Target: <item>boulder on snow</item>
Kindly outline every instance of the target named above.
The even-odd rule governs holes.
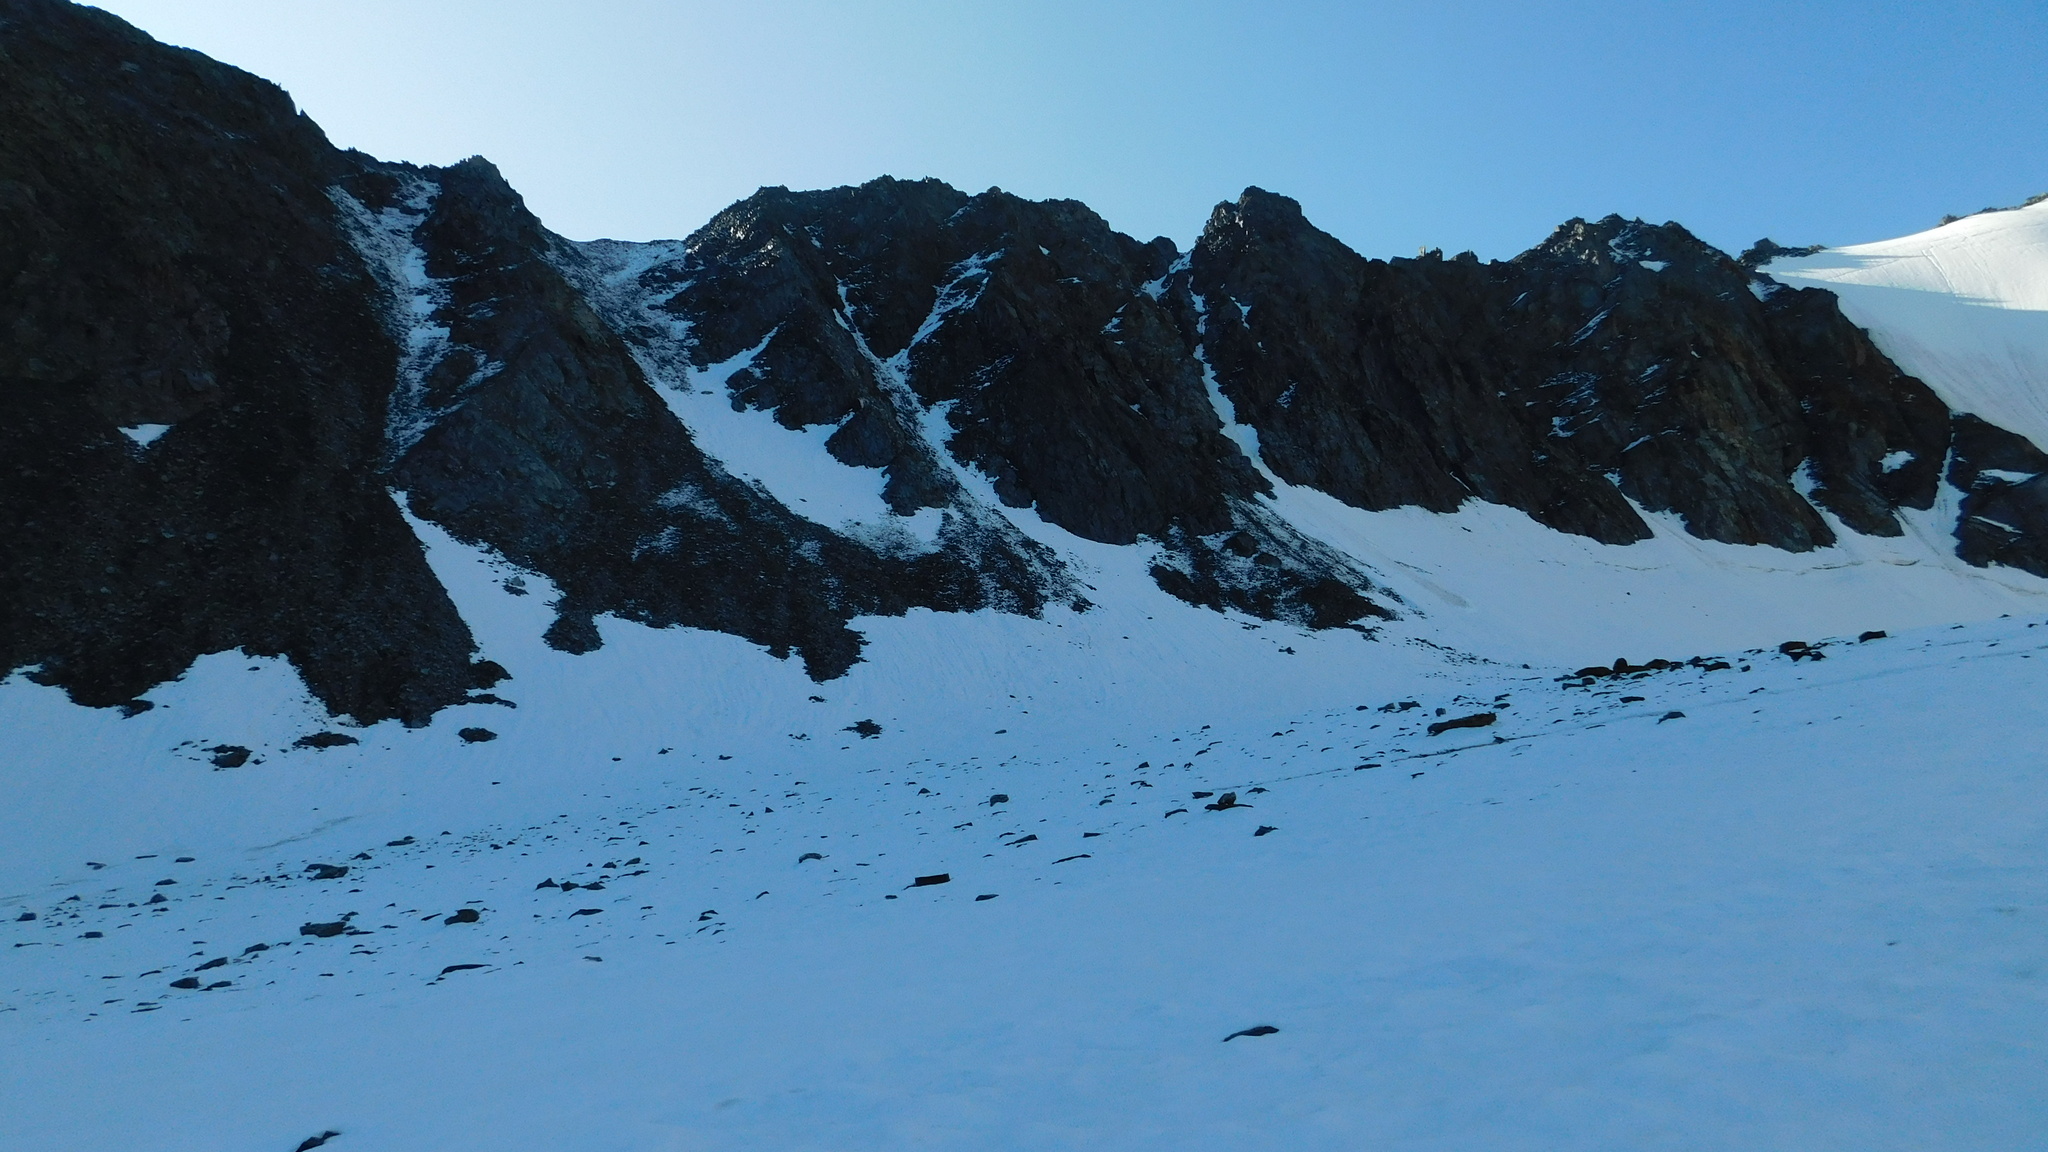
[[[338,732],[324,731],[301,737],[294,741],[294,747],[321,749],[357,744],[359,738]]]
[[[1429,735],[1435,736],[1454,729],[1487,727],[1495,723],[1498,715],[1492,712],[1482,712],[1461,717],[1439,721],[1430,724],[1427,730]]]

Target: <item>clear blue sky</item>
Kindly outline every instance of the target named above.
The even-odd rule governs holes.
[[[1408,254],[1423,244],[1505,258],[1575,214],[1675,219],[1725,248],[1768,234],[1783,243],[1855,243],[1929,228],[1943,215],[2048,192],[2048,3],[1722,2],[1227,3],[724,0],[718,3],[628,0],[108,0],[102,5],[153,33],[279,81],[337,142],[392,159],[443,164],[477,152],[494,159],[547,223],[573,238],[680,236],[756,186],[824,187],[888,174],[1087,201],[1124,232],[1191,241],[1213,205],[1252,183],[1297,197],[1316,222],[1370,256]]]

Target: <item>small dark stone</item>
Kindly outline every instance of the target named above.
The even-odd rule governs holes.
[[[439,975],[444,976],[452,972],[479,969],[487,966],[479,963],[466,963],[446,966],[440,971]]]
[[[459,730],[457,734],[464,743],[473,743],[488,742],[497,738],[497,734],[491,730],[480,727],[466,727]]]
[[[311,878],[315,880],[341,879],[349,873],[349,867],[320,863],[306,865],[305,871],[311,874]]]
[[[299,930],[299,935],[312,936],[318,938],[329,938],[341,935],[349,928],[345,920],[340,921],[319,923],[308,922],[302,925]]]
[[[1035,834],[1030,834],[1014,840],[1010,842],[1009,846],[1013,847],[1038,840],[1040,838]]]
[[[474,909],[464,908],[458,910],[444,919],[444,925],[452,925],[462,923],[477,923],[480,919],[480,913]]]
[[[603,910],[599,908],[583,908],[571,913],[571,918],[578,916],[584,916],[600,914]]]
[[[167,878],[156,882],[156,886],[166,886],[173,885],[177,883],[175,879]]]
[[[949,873],[940,873],[933,875],[915,877],[911,887],[923,887],[949,883],[951,878]]]
[[[15,919],[19,922],[33,921],[37,919],[37,914],[32,911],[24,911]]]
[[[1858,642],[1868,642],[1874,640],[1887,638],[1888,634],[1882,630],[1871,630],[1860,633],[1858,637]]]
[[[1275,826],[1260,825],[1253,834],[1256,837],[1264,836],[1277,830]]]
[[[1238,803],[1236,792],[1224,792],[1212,803],[1205,805],[1205,810],[1220,811],[1238,807],[1249,807]]]
[[[226,980],[222,980],[206,985],[203,990],[207,991],[211,991],[232,986],[232,981]]]
[[[163,893],[159,892],[153,894],[146,903],[153,905],[167,903],[167,898]]]
[[[992,795],[987,803],[992,806],[1010,803],[1010,797],[1006,794],[998,793]]]
[[[1197,799],[1204,799],[1215,795],[1210,791],[1196,791],[1192,793],[1192,798]]]
[[[551,878],[548,878],[536,885],[536,890],[547,888],[559,888],[562,886]]]
[[[220,957],[198,966],[195,970],[201,972],[224,966],[229,962],[227,957]]]
[[[251,750],[245,747],[228,745],[218,745],[206,750],[211,754],[212,763],[218,768],[235,768],[246,764],[251,755]]]
[[[327,731],[304,736],[293,742],[295,747],[323,749],[360,743],[358,738],[342,733]]]
[[[1623,703],[1640,702],[1644,701],[1645,697],[1629,695],[1621,697],[1619,702]]]
[[[324,1145],[333,1138],[342,1134],[338,1131],[328,1130],[318,1135],[307,1138],[297,1148],[294,1152],[309,1152]]]
[[[998,894],[982,894],[975,897],[976,902],[988,901],[997,898]]]
[[[182,856],[177,858],[173,861],[176,863],[184,863],[195,862],[195,858],[188,856]]]
[[[171,982],[170,987],[183,990],[197,990],[200,986],[200,980],[195,977],[185,977]]]
[[[82,934],[81,938],[88,939],[92,939],[103,938],[104,933],[99,931],[88,931]]]
[[[879,736],[883,730],[880,725],[871,719],[863,719],[845,728],[844,730],[854,732],[862,738],[874,738]]]
[[[1495,724],[1498,715],[1491,712],[1483,712],[1452,719],[1434,722],[1428,726],[1428,735],[1435,736],[1454,729],[1486,727]]]
[[[400,839],[386,842],[386,847],[392,847],[407,846],[412,844],[416,841],[413,836],[409,835]]]
[[[798,859],[798,863],[801,863],[813,860],[821,860],[824,858],[822,854],[815,852],[808,852],[801,855]]]
[[[1092,858],[1090,854],[1084,854],[1073,855],[1055,860],[1053,863],[1058,864],[1075,860]]]
[[[1239,1037],[1258,1037],[1276,1034],[1280,1029],[1270,1025],[1259,1025],[1232,1033],[1224,1038],[1224,1043]]]
[[[266,943],[259,943],[250,946],[243,951],[242,955],[246,956],[252,954],[270,950],[271,946]]]
[[[1681,718],[1685,718],[1685,712],[1673,710],[1665,713],[1658,721],[1660,724],[1666,721]]]
[[[1185,808],[1176,808],[1166,812],[1162,818],[1170,817],[1177,814],[1186,814],[1189,810]]]

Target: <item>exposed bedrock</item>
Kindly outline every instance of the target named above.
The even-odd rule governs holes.
[[[1311,225],[1292,200],[1253,188],[1217,209],[1191,252],[1119,234],[1086,206],[890,178],[816,193],[763,188],[682,241],[572,243],[549,232],[486,160],[423,169],[335,149],[277,87],[62,0],[0,0],[0,670],[23,669],[90,705],[127,705],[204,654],[235,649],[287,657],[334,712],[417,724],[504,674],[481,654],[398,506],[551,581],[561,592],[548,642],[573,652],[598,645],[597,616],[729,632],[834,677],[861,657],[855,618],[925,609],[1036,614],[1055,602],[1086,608],[1088,587],[1060,552],[1022,529],[1128,548],[1163,589],[1194,604],[1317,628],[1360,628],[1407,610],[1365,565],[1286,519],[1285,485],[1316,489],[1362,510],[1503,503],[1554,529],[1625,547],[1650,535],[1640,510],[1673,515],[1700,538],[1799,551],[1830,545],[1839,531],[1898,536],[1901,510],[1959,507],[1958,554],[2048,576],[2048,457],[2022,438],[1949,409],[1843,317],[1830,293],[1782,287],[1670,224],[1573,220],[1517,259],[1366,259]],[[873,476],[874,510],[843,522],[807,509],[679,413],[706,397],[792,432],[779,451],[828,453],[850,485]]]

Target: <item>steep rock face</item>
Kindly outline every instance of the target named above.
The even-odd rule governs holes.
[[[722,376],[734,406],[768,409],[785,428],[836,425],[825,446],[842,463],[886,470],[885,497],[898,513],[943,507],[973,518],[977,503],[955,471],[965,465],[1007,506],[1027,509],[1086,540],[1162,544],[1161,584],[1195,602],[1329,627],[1383,614],[1362,568],[1282,525],[1253,499],[1271,488],[1226,436],[1207,395],[1193,347],[1194,315],[1185,291],[1165,290],[1176,253],[1166,240],[1146,245],[1116,233],[1084,206],[1066,200],[1034,204],[998,191],[970,197],[936,182],[887,180],[811,194],[769,188],[723,212],[669,258],[650,261],[634,280],[658,318],[683,332],[670,356],[672,373],[740,365]],[[658,350],[665,325],[620,316],[621,331]],[[983,554],[1013,547],[1001,533],[987,533]]]
[[[291,658],[316,694],[340,713],[417,722],[494,676],[471,666],[472,640],[377,475],[396,351],[377,318],[376,285],[338,229],[325,187],[352,166],[276,87],[191,53],[158,45],[105,13],[47,0],[3,0],[0,16],[0,405],[0,670],[35,665],[34,676],[94,705],[118,704],[179,673],[199,654],[234,648]]]
[[[1371,510],[1413,504],[1446,512],[1471,496],[1519,508],[1546,525],[1618,544],[1647,537],[1647,529],[1622,495],[1651,510],[1678,512],[1691,532],[1709,539],[1803,550],[1831,543],[1834,535],[1799,488],[1859,532],[1898,535],[1893,506],[1930,507],[1947,439],[1947,411],[1925,386],[1897,371],[1824,295],[1766,284],[1674,225],[1574,221],[1513,262],[1482,265],[1472,258],[1365,261],[1305,221],[1293,201],[1254,189],[1216,211],[1193,255],[1194,290],[1206,301],[1204,339],[1221,385],[1243,421],[1259,429],[1262,454],[1278,475]]]
[[[570,651],[587,651],[599,643],[591,618],[602,611],[651,624],[702,627],[747,637],[782,655],[798,651],[814,677],[837,676],[858,658],[861,640],[845,623],[856,614],[898,614],[914,606],[1035,612],[1062,587],[1049,558],[1022,546],[988,557],[958,530],[930,550],[877,549],[804,519],[710,461],[652,388],[631,348],[557,264],[579,271],[580,257],[544,229],[490,164],[477,158],[446,169],[385,168],[354,182],[380,217],[422,204],[417,222],[397,221],[416,245],[437,301],[426,322],[446,328],[442,360],[419,368],[416,412],[395,419],[392,476],[421,515],[551,578],[563,592],[549,642]],[[358,237],[366,252],[377,249],[374,235]]]

